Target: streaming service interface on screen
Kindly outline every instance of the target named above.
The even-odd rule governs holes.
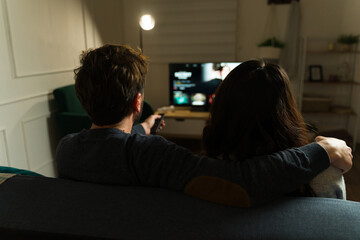
[[[233,69],[241,63],[239,62],[220,62],[218,63],[173,63],[169,64],[169,70],[170,78],[169,76],[170,92],[170,104],[177,106],[205,106],[211,104],[216,90],[219,85],[229,73]]]

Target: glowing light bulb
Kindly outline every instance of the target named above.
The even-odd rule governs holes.
[[[140,19],[139,24],[143,30],[150,30],[154,28],[155,24],[155,20],[151,15],[147,14],[145,15],[143,15]]]

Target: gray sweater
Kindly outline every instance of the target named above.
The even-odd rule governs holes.
[[[59,177],[64,178],[95,183],[140,186],[158,187],[184,191],[192,180],[202,176],[211,177],[206,187],[211,190],[214,178],[224,180],[244,189],[249,197],[251,206],[267,202],[279,196],[293,191],[303,184],[308,182],[322,171],[329,167],[329,158],[327,152],[318,144],[314,143],[298,148],[294,148],[265,156],[259,156],[240,161],[214,159],[204,156],[198,156],[186,149],[166,140],[160,136],[145,136],[134,131],[131,135],[114,128],[85,130],[78,133],[65,136],[59,143],[56,154],[56,160]],[[138,127],[138,131],[142,129]]]

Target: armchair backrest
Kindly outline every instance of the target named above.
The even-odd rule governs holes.
[[[67,86],[61,87],[54,90],[53,93],[57,106],[57,112],[55,115],[61,134],[61,137],[66,135],[66,134],[78,132],[85,128],[91,128],[91,121],[90,119],[81,105],[76,95],[75,91],[75,87],[73,84]],[[154,113],[153,109],[149,102],[144,99],[143,111],[140,120],[135,124],[143,122],[145,119]]]
[[[150,115],[154,114],[154,111],[150,103],[146,100],[144,100],[143,105],[142,114],[139,120],[139,123],[144,122]]]
[[[72,83],[72,85],[70,85],[58,88],[53,91],[53,95],[54,95],[57,106],[58,112],[70,112],[75,113],[86,114],[77,97],[75,91],[75,87]]]
[[[75,87],[73,84],[67,86],[61,87],[54,90],[53,93],[57,107],[57,111],[55,114],[55,118],[59,128],[60,132],[60,138],[68,134],[78,132],[83,129],[87,129],[91,127],[91,121],[77,98],[75,91]]]

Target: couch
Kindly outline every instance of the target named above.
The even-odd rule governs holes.
[[[0,239],[28,239],[32,237],[36,239],[165,239],[316,239],[360,239],[360,203],[342,200],[318,198],[300,198],[290,197],[279,199],[265,205],[249,208],[237,208],[220,205],[194,198],[179,192],[163,189],[143,187],[102,185],[47,177],[15,174],[8,174],[0,173],[3,182],[0,186]]]

